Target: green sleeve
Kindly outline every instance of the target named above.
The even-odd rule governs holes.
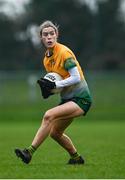
[[[73,58],[69,58],[65,61],[64,66],[64,67],[67,71],[72,68],[76,66],[76,63],[74,59]]]

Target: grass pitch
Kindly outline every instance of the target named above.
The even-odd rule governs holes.
[[[81,165],[75,166],[65,165],[69,157],[67,153],[51,139],[49,137],[44,143],[37,151],[34,155],[32,162],[28,165],[24,164],[15,156],[14,151],[14,147],[20,147],[22,148],[29,145],[40,123],[26,123],[26,122],[2,124],[0,127],[0,164],[0,178],[19,178],[17,179],[24,178],[26,179],[31,178],[40,178],[40,179],[44,178],[50,179],[48,178],[61,179],[66,178],[70,179],[77,178],[75,179],[84,178],[97,178],[114,178],[125,178],[125,158],[124,154],[125,150],[125,122],[87,122],[86,118],[86,122],[82,119],[79,118],[79,120],[74,122],[70,127],[66,133],[73,139],[75,144],[78,148],[80,153],[84,156],[86,160],[86,165]]]
[[[71,166],[66,164],[70,156],[55,142],[49,137],[40,147],[35,153],[30,165],[23,164],[14,154],[14,149],[18,147],[23,148],[29,146],[40,124],[43,113],[49,108],[58,103],[58,97],[52,97],[47,101],[43,101],[40,97],[39,90],[38,93],[39,98],[34,101],[29,101],[27,94],[27,86],[20,82],[17,86],[16,82],[11,83],[7,83],[3,90],[4,94],[1,96],[4,100],[0,105],[0,178],[3,179],[5,178],[16,179],[14,178],[23,179],[96,179],[106,178],[107,179],[118,179],[125,178],[125,98],[124,94],[125,90],[125,86],[123,82],[123,77],[113,76],[108,79],[101,75],[101,80],[97,78],[91,80],[90,84],[94,100],[93,106],[87,116],[78,118],[70,125],[66,132],[71,138],[81,154],[86,158],[86,165]]]

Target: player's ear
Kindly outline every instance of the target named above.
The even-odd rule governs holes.
[[[56,33],[57,39],[59,36],[59,32],[57,30]]]
[[[40,33],[38,35],[41,40],[42,38],[42,32],[38,32]]]

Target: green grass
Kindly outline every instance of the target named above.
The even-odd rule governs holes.
[[[38,150],[34,155],[31,164],[27,165],[24,164],[16,158],[14,152],[14,148],[18,147],[22,148],[29,145],[40,123],[27,123],[23,122],[17,123],[3,123],[0,127],[0,166],[1,164],[0,173],[0,178],[35,178],[61,178],[77,178],[75,179],[82,178],[125,178],[125,158],[124,154],[125,150],[125,122],[91,122],[85,121],[80,118],[74,122],[67,131],[67,134],[73,139],[75,144],[78,148],[79,152],[83,154],[86,160],[86,164],[83,166],[70,166],[66,165],[68,158],[68,154],[49,137],[42,146]]]
[[[29,165],[23,164],[15,155],[13,150],[17,147],[23,148],[30,145],[35,134],[40,124],[41,120],[40,120],[46,110],[58,103],[58,97],[52,97],[46,101],[40,98],[40,93],[38,89],[36,89],[37,96],[35,100],[29,98],[29,88],[24,80],[19,82],[14,81],[9,81],[0,87],[1,92],[0,103],[0,178],[2,179],[6,178],[30,179],[70,179],[99,179],[103,178],[110,179],[118,179],[125,178],[125,98],[124,94],[125,90],[124,76],[122,75],[109,73],[99,76],[96,75],[91,78],[88,77],[90,86],[93,96],[93,105],[86,117],[81,117],[75,120],[69,127],[66,132],[71,138],[81,154],[86,158],[86,164],[82,166],[70,166],[66,165],[69,158],[68,154],[55,142],[49,137],[40,147],[34,155],[33,159]]]

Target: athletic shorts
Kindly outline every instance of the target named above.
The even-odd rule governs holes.
[[[84,98],[76,97],[74,97],[70,99],[62,99],[60,104],[59,105],[63,104],[67,102],[72,101],[76,103],[84,112],[83,116],[84,114],[84,117],[90,108],[92,103],[91,101],[88,101]]]

